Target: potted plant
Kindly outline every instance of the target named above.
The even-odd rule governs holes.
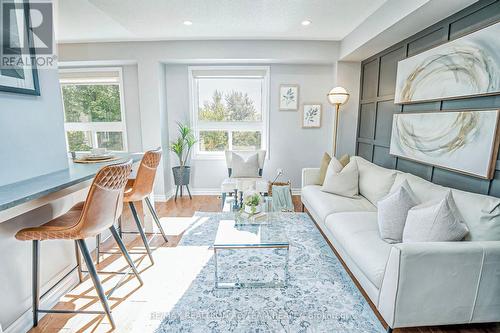
[[[262,199],[261,195],[257,192],[253,191],[249,191],[244,194],[244,209],[245,213],[253,215],[261,212],[261,207]]]
[[[179,160],[179,165],[172,168],[174,178],[174,182],[176,186],[189,185],[190,177],[190,167],[186,165],[188,159],[192,148],[197,141],[196,140],[192,130],[189,126],[179,122],[177,122],[179,135],[177,139],[171,142],[170,150],[176,154]]]

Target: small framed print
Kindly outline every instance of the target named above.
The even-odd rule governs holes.
[[[280,111],[297,111],[299,107],[299,85],[293,84],[281,84],[279,91],[280,94],[279,99],[279,107]]]
[[[320,128],[322,119],[322,103],[304,103],[302,109],[302,128]]]

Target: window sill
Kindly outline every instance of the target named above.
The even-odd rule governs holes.
[[[190,159],[195,160],[225,160],[225,155],[195,155]]]

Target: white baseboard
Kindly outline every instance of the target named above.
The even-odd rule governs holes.
[[[40,309],[51,309],[57,304],[62,296],[66,294],[79,283],[78,274],[76,270],[69,274],[47,294],[40,301]],[[30,307],[26,312],[8,327],[4,329],[4,333],[10,333],[27,332],[33,327],[33,319],[32,308]],[[59,274],[46,284],[50,285],[54,285],[61,277]],[[45,313],[39,313],[39,319],[46,315]]]
[[[221,192],[220,188],[192,188],[194,189],[190,189],[193,196],[194,195],[220,195],[221,193]]]

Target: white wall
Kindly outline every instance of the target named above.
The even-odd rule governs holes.
[[[39,69],[38,73],[41,92],[40,96],[34,96],[1,92],[0,93],[0,186],[10,183],[60,170],[67,167],[67,157],[63,127],[63,116],[57,70]]]
[[[332,141],[333,109],[327,102],[326,94],[334,83],[334,76],[333,65],[286,65],[270,64],[270,136],[269,159],[265,162],[264,175],[267,179],[273,179],[277,168],[282,168],[285,172],[283,179],[292,181],[292,187],[299,188],[301,179],[301,168],[315,166],[319,164],[323,153],[331,151]],[[166,72],[167,114],[168,112],[170,140],[176,138],[176,121],[188,122],[190,118],[188,82],[188,65],[166,65]],[[322,127],[318,129],[302,129],[301,124],[301,111],[279,111],[279,86],[286,83],[299,84],[300,103],[307,102],[321,103],[323,107],[323,118]],[[191,186],[194,192],[218,192],[223,179],[227,177],[227,171],[224,160],[199,160],[191,160],[192,170]],[[171,160],[176,163],[176,156],[171,153]]]
[[[139,99],[138,82],[138,74],[137,65],[126,65],[122,67],[124,100],[125,106],[125,113],[127,132],[128,151],[132,152],[138,152],[142,150],[141,124]]]

